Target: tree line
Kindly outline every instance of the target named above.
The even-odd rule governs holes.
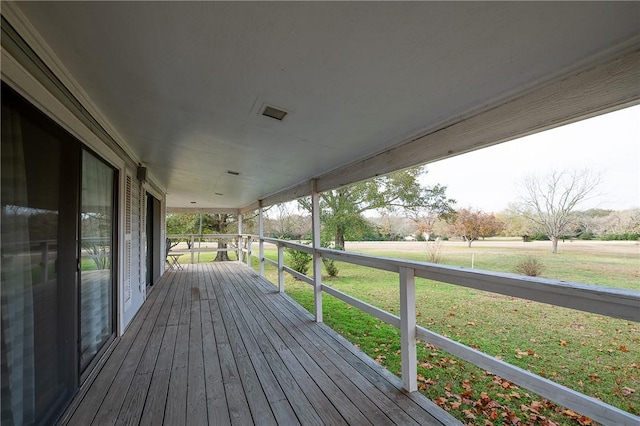
[[[552,252],[557,252],[558,241],[562,238],[640,239],[640,209],[617,211],[599,209],[577,210],[581,203],[594,195],[601,182],[600,176],[587,170],[570,170],[556,171],[542,177],[532,176],[520,184],[520,198],[501,213],[489,213],[469,207],[455,209],[456,201],[446,195],[447,187],[439,184],[429,186],[420,184],[421,179],[427,172],[423,165],[326,192],[320,194],[321,239],[324,246],[345,250],[346,241],[369,240],[395,240],[409,238],[426,240],[438,238],[444,239],[461,238],[470,246],[476,240],[500,235],[521,237],[525,240],[548,239],[552,244]],[[266,236],[284,239],[311,240],[311,198],[303,198],[295,202],[273,206],[265,211],[264,231]],[[209,214],[201,215],[171,214],[167,217],[167,234],[237,233],[236,218],[231,215]],[[243,218],[243,233],[256,233],[254,215]]]

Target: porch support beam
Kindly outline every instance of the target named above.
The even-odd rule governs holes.
[[[238,232],[237,253],[237,257],[238,261],[242,262],[243,260],[243,253],[242,249],[244,244],[244,239],[241,234],[242,234],[242,227],[243,217],[242,213],[238,213],[237,215],[238,225]]]
[[[410,392],[417,391],[417,363],[416,340],[416,324],[415,301],[415,273],[413,269],[405,267],[399,268],[400,300],[400,320],[401,342],[401,364],[402,380],[404,389]]]
[[[263,208],[260,206],[258,209],[258,232],[260,240],[259,241],[259,270],[260,276],[264,276],[264,239],[263,241],[264,235],[264,221]]]
[[[323,322],[322,303],[322,261],[321,256],[318,250],[321,248],[320,235],[320,217],[319,194],[317,190],[317,180],[312,180],[312,231],[313,259],[314,298],[314,304],[315,318],[316,322]]]

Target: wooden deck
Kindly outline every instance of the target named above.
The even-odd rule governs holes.
[[[184,271],[168,271],[156,286],[124,335],[116,342],[95,378],[75,400],[62,423],[72,425],[138,424],[145,425],[226,425],[274,424],[291,425],[342,424],[365,425],[458,424],[453,418],[419,393],[409,394],[401,390],[401,381],[326,326],[315,323],[306,311],[245,265],[235,262],[189,265]]]

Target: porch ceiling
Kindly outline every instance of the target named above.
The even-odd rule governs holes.
[[[497,107],[559,79],[572,76],[597,64],[638,50],[640,2],[528,2],[524,3],[390,2],[23,2],[16,4],[58,58],[100,115],[99,120],[146,165],[157,184],[167,192],[167,206],[210,208],[242,208],[266,198],[275,203],[278,192],[294,187],[304,188],[311,178],[340,174],[340,178],[328,179],[324,189],[391,169],[434,160],[501,141],[497,140],[458,139],[454,148],[435,147],[427,137],[417,149],[419,154],[404,162],[377,160],[368,169],[348,166]],[[535,113],[521,114],[511,125],[527,122],[530,130],[576,119],[577,113],[536,121]],[[267,104],[289,112],[282,122],[260,115]],[[594,114],[586,108],[581,114]]]

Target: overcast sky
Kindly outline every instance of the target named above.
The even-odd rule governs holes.
[[[506,208],[508,204],[517,200],[519,183],[526,177],[533,174],[543,176],[551,171],[585,167],[601,173],[603,182],[598,191],[599,195],[581,205],[578,209],[593,208],[621,210],[640,206],[640,109],[639,105],[494,146],[427,165],[428,173],[424,181],[425,185],[441,184],[447,186],[447,195],[457,200],[457,208],[470,207],[488,212],[499,212]]]

